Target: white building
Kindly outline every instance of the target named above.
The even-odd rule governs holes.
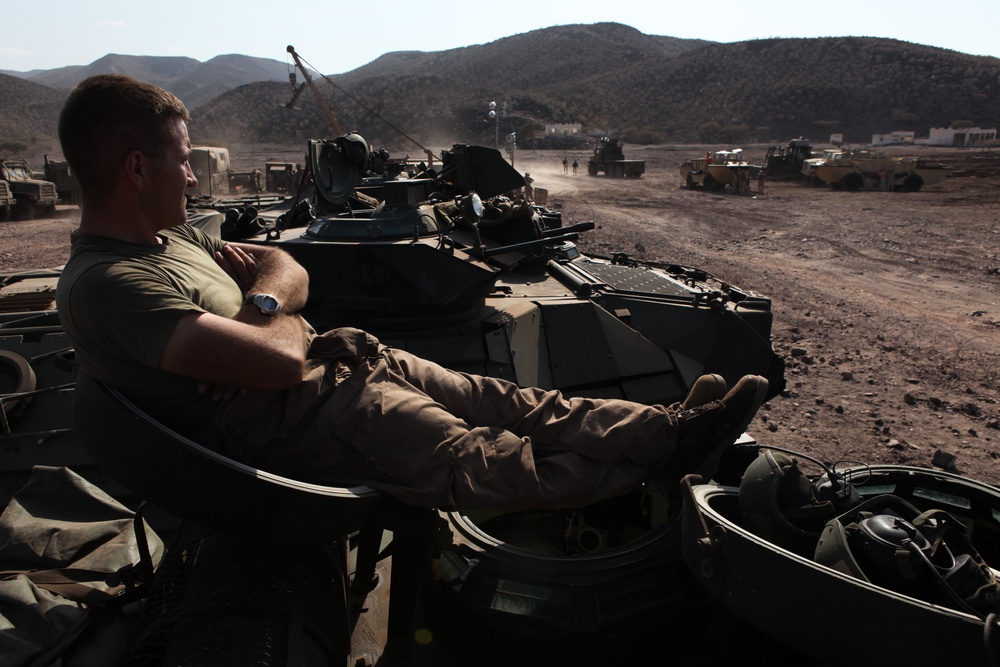
[[[913,144],[915,140],[915,132],[911,131],[894,131],[887,134],[876,134],[872,136],[871,146],[887,145]]]
[[[545,124],[545,133],[546,137],[576,137],[582,134],[582,123],[565,123],[563,124]]]
[[[997,128],[983,129],[977,127],[972,128],[930,128],[928,144],[942,146],[979,146],[995,142],[997,137]]]

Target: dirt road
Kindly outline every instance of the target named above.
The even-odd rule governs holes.
[[[563,212],[564,224],[592,220],[598,227],[581,238],[582,249],[603,255],[622,250],[635,256],[696,266],[773,300],[775,348],[788,359],[788,392],[765,406],[749,431],[762,442],[799,451],[829,464],[837,461],[888,462],[922,466],[941,465],[991,484],[1000,482],[1000,167],[1000,151],[912,149],[956,168],[946,181],[915,193],[847,192],[795,182],[768,182],[764,196],[713,193],[683,188],[677,166],[685,158],[704,154],[705,147],[627,148],[627,158],[647,160],[645,175],[635,181],[586,176],[586,154],[517,152],[515,166],[532,174],[536,187],[548,190],[549,206]],[[58,266],[68,257],[68,233],[79,221],[72,209],[61,218],[0,224],[0,271]],[[562,157],[581,161],[578,175],[562,174]],[[762,159],[762,150],[746,149],[751,162]]]

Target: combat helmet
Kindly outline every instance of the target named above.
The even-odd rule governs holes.
[[[993,570],[988,566],[969,540],[966,526],[948,512],[938,509],[922,512],[901,498],[890,494],[882,494],[869,499],[842,515],[828,521],[816,546],[814,560],[843,573],[905,595],[982,616],[1000,611],[1000,585]]]
[[[831,471],[813,480],[802,473],[795,458],[784,452],[765,448],[745,470],[739,487],[739,506],[742,525],[760,537],[780,547],[807,558],[812,558],[822,531],[829,520],[860,501],[860,496],[842,478]]]

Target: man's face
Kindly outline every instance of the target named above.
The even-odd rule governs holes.
[[[186,123],[178,117],[169,122],[169,132],[158,157],[146,157],[150,166],[148,196],[146,200],[149,214],[155,222],[157,231],[185,223],[187,218],[185,190],[198,184],[189,162],[191,147]]]

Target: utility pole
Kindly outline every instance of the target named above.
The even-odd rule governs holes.
[[[494,101],[488,102],[488,119],[494,123],[495,149],[499,151],[499,121],[507,117],[507,103],[503,100],[499,105]],[[511,156],[511,163],[513,166],[513,147],[516,147],[516,134],[512,133],[506,136],[506,150]]]
[[[496,110],[497,104],[495,101],[490,101],[488,105],[489,110],[488,114],[488,118],[493,121],[495,133],[495,149],[499,150],[498,132],[499,122],[499,118]]]
[[[506,150],[510,156],[511,165],[514,166],[514,156],[517,146],[516,142],[517,138],[516,133],[511,133],[507,136],[506,147],[505,145]]]

